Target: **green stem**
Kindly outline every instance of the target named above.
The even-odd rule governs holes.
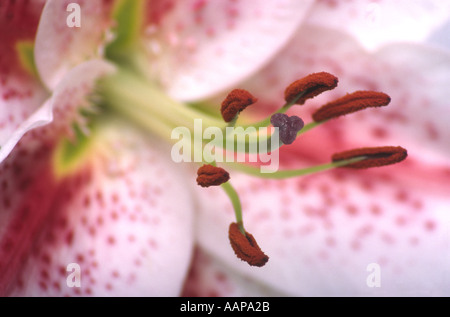
[[[164,122],[173,128],[180,126],[186,127],[193,130],[194,119],[202,119],[202,123],[205,128],[212,126],[222,128],[226,127],[226,123],[213,117],[172,99],[157,88],[155,84],[134,73],[122,70],[118,70],[117,74],[103,79],[100,85],[101,95],[108,97],[107,103],[119,112],[130,113],[128,107],[133,107],[136,113],[141,111],[143,118],[153,117]]]
[[[242,164],[232,163],[223,162],[233,169],[240,171],[244,173],[262,178],[273,179],[282,179],[306,175],[320,172],[339,167],[341,167],[367,159],[368,158],[364,156],[356,157],[356,158],[323,164],[302,169],[294,169],[278,171],[271,173],[261,173],[260,169],[261,168]]]
[[[243,226],[242,207],[239,196],[237,192],[234,188],[229,181],[220,185],[222,188],[228,196],[232,204],[233,208],[235,212],[236,221],[242,234],[246,235],[245,234],[245,230]],[[211,165],[216,166],[216,161],[215,163],[214,161],[210,163]]]
[[[309,131],[327,121],[316,122],[312,121],[304,126],[297,134],[297,136],[298,136]]]
[[[241,233],[245,235],[245,230],[243,226],[242,208],[239,196],[234,187],[230,184],[229,180],[228,182],[222,184],[221,186],[224,190],[232,203],[234,209],[236,220],[237,223],[241,232]]]
[[[138,124],[147,131],[151,133],[156,133],[160,137],[164,139],[169,139],[172,133],[173,128],[170,124],[163,120],[159,119],[150,113],[141,111],[135,107],[121,107],[118,109],[113,106],[113,109],[117,110],[126,117],[130,119]]]
[[[234,127],[235,120],[228,124],[221,119],[213,116],[174,100],[169,97],[157,88],[156,85],[139,74],[119,68],[116,74],[103,79],[99,86],[100,92],[105,99],[106,104],[118,112],[132,119],[148,130],[155,132],[160,136],[172,142],[171,137],[172,130],[177,127],[185,127],[194,132],[194,119],[201,119],[203,130],[214,127],[220,130],[225,137],[214,141],[204,140],[202,131],[202,144],[210,143],[219,148],[226,149],[228,144],[233,144],[235,152],[256,153],[267,153],[278,149],[282,144],[278,142],[278,146],[272,147],[272,135],[258,135],[259,127],[270,126],[270,117],[254,125]],[[320,124],[313,122],[306,125],[298,134],[304,133]],[[286,104],[277,112],[284,112],[295,103],[296,99]],[[227,127],[233,127],[232,133],[227,133]],[[264,150],[258,147],[260,145],[265,146]],[[247,129],[253,129],[250,134]]]

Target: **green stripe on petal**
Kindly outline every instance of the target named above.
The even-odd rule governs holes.
[[[16,49],[19,59],[20,63],[25,70],[32,75],[37,77],[38,76],[38,72],[36,66],[34,58],[34,43],[31,41],[20,41],[16,42]]]
[[[90,150],[93,143],[93,137],[92,133],[88,136],[83,132],[79,126],[75,125],[73,129],[76,136],[76,140],[72,141],[66,138],[60,140],[60,141],[56,148],[53,159],[53,164],[55,175],[59,178],[63,178],[64,176],[72,174],[77,171],[80,167],[84,166],[84,164],[89,157]]]

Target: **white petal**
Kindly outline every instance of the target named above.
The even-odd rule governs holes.
[[[324,27],[328,27],[347,32],[356,37],[361,44],[369,50],[373,50],[387,43],[396,42],[422,42],[433,32],[439,29],[447,22],[450,17],[450,3],[438,0],[429,0],[409,1],[405,0],[393,1],[385,0],[381,1],[363,0],[361,1],[320,1],[316,4],[308,17],[307,22],[316,25]]]
[[[82,63],[70,70],[61,80],[56,87],[50,102],[54,116],[53,128],[70,133],[74,123],[78,123],[82,127],[85,122],[81,114],[81,110],[93,110],[94,105],[91,98],[95,92],[97,81],[102,77],[113,73],[116,69],[114,65],[104,60],[98,59],[93,59]]]
[[[439,47],[447,51],[450,51],[450,39],[448,35],[450,32],[450,17],[442,26],[433,32],[429,34],[429,35],[426,40],[426,43],[428,43],[431,45]]]
[[[210,96],[239,82],[264,65],[288,40],[299,25],[310,6],[311,1],[243,1],[239,2],[215,1],[180,1],[169,7],[169,12],[164,12],[161,21],[154,21],[157,25],[148,25],[146,44],[154,66],[152,70],[160,79],[172,97],[183,100],[193,100]]]
[[[63,132],[70,133],[72,128],[73,123],[80,121],[79,109],[82,107],[89,107],[88,99],[98,78],[114,71],[114,67],[106,62],[101,60],[92,60],[83,63],[71,70],[55,89],[52,97],[45,102],[36,110],[27,117],[23,118],[23,121],[18,124],[9,118],[14,118],[12,108],[15,102],[8,101],[8,106],[3,109],[5,113],[4,129],[2,131],[2,142],[0,150],[0,162],[4,160],[25,133],[36,128],[53,122],[53,128],[59,129],[59,133]],[[18,98],[23,107],[27,105],[31,101]],[[43,94],[43,92],[36,94],[40,99]],[[12,127],[6,126],[6,122],[13,126]],[[37,97],[32,95],[35,99]]]
[[[48,0],[44,8],[36,37],[35,48],[35,54],[36,66],[43,81],[49,88],[54,89],[65,74],[73,67],[88,59],[100,57],[102,45],[106,31],[109,26],[109,15],[111,5],[101,1],[91,1],[79,0],[75,2],[70,0]],[[79,4],[81,11],[80,10],[81,27],[70,27],[67,21],[71,20],[76,11],[68,11],[68,5],[72,3]]]
[[[51,122],[53,118],[51,104],[48,99],[44,104],[28,117],[27,119],[17,126],[15,130],[7,134],[6,140],[2,144],[0,150],[0,163],[6,158],[16,145],[23,136],[27,132],[36,128],[47,124]]]

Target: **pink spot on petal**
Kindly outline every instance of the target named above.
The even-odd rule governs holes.
[[[432,231],[436,229],[436,223],[430,220],[426,221],[425,220],[424,226],[427,231]]]
[[[427,134],[430,140],[435,141],[439,139],[440,137],[438,130],[433,123],[434,122],[426,122],[424,126]]]
[[[115,238],[113,236],[109,236],[107,239],[107,243],[111,245],[114,245],[116,242]]]

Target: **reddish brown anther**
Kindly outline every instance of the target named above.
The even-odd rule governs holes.
[[[332,155],[332,161],[336,162],[353,158],[362,157],[366,157],[366,159],[353,163],[341,167],[344,167],[360,169],[373,167],[377,167],[394,164],[403,161],[407,156],[407,150],[401,147],[386,146],[384,147],[379,147],[363,148],[355,149],[338,153]]]
[[[290,84],[285,90],[285,101],[288,103],[292,103],[300,105],[304,104],[306,100],[314,97],[325,91],[334,89],[338,83],[338,78],[333,75],[326,72],[321,72],[315,73],[309,75]]]
[[[206,164],[198,169],[197,174],[197,184],[203,187],[216,186],[220,185],[228,181],[230,177],[228,172],[222,168],[207,164]]]
[[[237,257],[244,261],[246,261],[249,265],[261,267],[265,265],[270,258],[262,252],[256,241],[252,235],[245,231],[245,235],[241,232],[237,223],[231,223],[229,227],[229,237],[230,243]]]
[[[358,91],[344,96],[326,104],[313,113],[312,117],[315,122],[319,122],[334,118],[351,113],[370,107],[379,107],[389,105],[391,98],[386,94],[381,92],[369,91]]]
[[[239,112],[243,111],[248,106],[253,104],[258,100],[254,96],[247,91],[242,89],[233,89],[227,96],[222,103],[221,108],[221,113],[223,118],[225,122],[229,122],[233,120]]]

